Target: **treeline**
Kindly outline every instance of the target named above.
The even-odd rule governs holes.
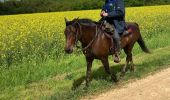
[[[98,9],[102,8],[102,4],[103,5],[105,0],[3,0],[3,1],[1,0],[0,5],[0,15],[9,14],[13,14],[28,13],[45,12],[63,11],[78,10]],[[170,4],[170,0],[124,0],[126,6],[140,6],[153,5],[157,5]]]

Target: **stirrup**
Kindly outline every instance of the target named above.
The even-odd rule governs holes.
[[[114,57],[114,62],[116,63],[118,63],[122,60],[120,58],[116,57]]]
[[[116,52],[118,53],[115,53],[114,57],[114,61],[115,63],[119,63],[121,61],[120,56],[120,52]]]

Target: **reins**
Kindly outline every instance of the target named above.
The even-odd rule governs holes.
[[[86,47],[82,48],[83,51],[85,51],[92,45],[98,34],[98,29],[97,25],[95,25],[96,29],[95,36]],[[78,48],[77,43],[79,39],[78,40],[78,35],[79,34],[83,35],[82,34],[82,27],[80,23],[76,22],[78,24],[80,32],[79,33],[78,32],[77,30],[76,39],[76,45]]]
[[[96,38],[98,34],[98,29],[96,24],[96,30],[95,37],[93,39],[87,46],[83,48],[83,51],[86,51],[92,44]]]
[[[77,45],[77,43],[81,36],[77,36],[80,34],[80,35],[84,34],[82,32],[82,28],[81,24],[77,21],[76,23],[77,23],[79,27],[79,31],[80,31],[79,33],[77,29],[76,35],[76,39],[75,43],[77,48],[81,48]],[[96,29],[95,36],[86,47],[82,48],[83,51],[86,51],[93,43],[97,37],[99,32],[98,30],[99,30],[97,25],[95,24]],[[105,36],[111,39],[111,45],[113,45],[113,40],[110,38],[113,38],[109,35],[107,33],[106,35],[104,31]],[[103,20],[100,25],[100,27],[99,25],[100,29],[105,22],[105,20]]]

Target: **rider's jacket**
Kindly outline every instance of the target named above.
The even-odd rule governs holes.
[[[105,3],[105,4],[102,9],[103,10],[107,12],[108,14],[108,15],[105,19],[110,23],[114,25],[115,28],[119,34],[123,33],[125,29],[125,9],[124,2],[121,0],[106,0]]]

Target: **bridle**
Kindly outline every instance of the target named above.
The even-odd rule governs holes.
[[[111,44],[113,47],[113,41],[112,37],[114,36],[107,34],[103,29],[102,31],[102,26],[106,23],[108,22],[105,20],[105,18],[103,18],[103,20],[100,21],[100,25],[95,24],[96,29],[95,33],[95,37],[93,37],[93,38],[88,44],[88,45],[82,48],[81,47],[77,45],[79,40],[81,40],[83,32],[82,30],[82,26],[81,23],[78,22],[78,20],[73,23],[72,26],[76,29],[75,32],[72,33],[75,33],[76,37],[75,35],[75,40],[74,44],[77,48],[81,48],[85,54],[86,52],[87,54],[87,49],[93,44],[99,33],[99,29],[101,29],[101,30],[107,38],[111,39]],[[78,26],[78,28],[73,25],[76,25],[77,24]],[[113,48],[112,46],[111,48]]]
[[[82,38],[82,33],[83,35],[82,29],[82,25],[77,21],[76,20],[75,24],[78,24],[78,29],[76,31],[76,39],[75,43],[76,47],[80,48],[77,44],[78,40]],[[93,43],[97,36],[99,31],[98,32],[98,28],[96,24],[95,26],[96,28],[95,36],[89,43],[86,47],[82,48],[83,51],[86,51]],[[79,34],[80,34],[80,35],[79,36]]]

